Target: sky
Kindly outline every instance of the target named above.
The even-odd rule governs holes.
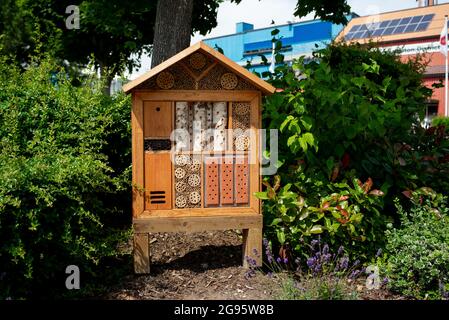
[[[277,24],[284,24],[290,21],[300,21],[313,19],[313,13],[301,19],[294,17],[293,14],[297,0],[244,0],[238,5],[226,0],[220,6],[218,10],[217,21],[217,27],[205,36],[196,33],[191,40],[192,44],[206,38],[220,36],[235,33],[235,26],[237,22],[245,22],[253,24],[255,29],[266,27],[270,25],[272,20]],[[414,8],[418,6],[417,0],[392,0],[388,1],[382,0],[349,0],[348,2],[354,12],[361,16],[410,8]],[[131,75],[131,80],[150,69],[150,57],[142,57],[142,67]],[[438,4],[448,3],[449,0],[439,0]]]

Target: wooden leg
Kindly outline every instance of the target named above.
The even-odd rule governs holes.
[[[250,267],[247,257],[253,258],[256,262],[256,266],[262,266],[262,228],[255,228],[253,229],[243,229],[243,265],[246,269]]]
[[[149,237],[149,233],[134,233],[134,269],[136,274],[146,274],[150,273],[150,256]]]

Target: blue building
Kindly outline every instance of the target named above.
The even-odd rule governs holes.
[[[282,51],[285,57],[285,61],[289,62],[296,58],[303,56],[310,57],[313,50],[322,47],[333,41],[345,26],[319,20],[310,20],[312,21],[294,22],[283,25],[275,25],[268,27],[255,30],[253,25],[248,23],[242,22],[236,24],[236,32],[237,33],[203,40],[205,43],[212,47],[217,46],[223,49],[225,55],[239,64],[245,66],[249,60],[253,70],[261,73],[268,70],[268,66],[263,65],[260,55],[264,55],[271,64],[272,42],[272,37],[271,32],[275,29],[279,29],[279,34],[275,37],[282,37],[282,42],[283,46]],[[352,14],[346,18],[350,20],[358,15]]]

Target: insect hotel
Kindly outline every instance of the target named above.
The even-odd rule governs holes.
[[[210,230],[243,229],[243,264],[247,267],[246,256],[253,257],[260,266],[262,247],[262,225],[261,202],[253,195],[261,188],[260,165],[260,151],[261,105],[262,95],[273,94],[275,88],[215,50],[200,42],[174,56],[124,86],[124,91],[132,94],[132,151],[134,266],[136,273],[150,273],[150,261],[149,233],[164,232],[196,232]]]

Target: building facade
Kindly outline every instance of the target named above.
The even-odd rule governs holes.
[[[436,5],[434,1],[420,1],[420,6],[412,9],[383,13],[376,15],[353,18],[350,22],[343,30],[337,38],[339,40],[362,43],[375,42],[382,48],[389,50],[400,50],[401,54],[401,59],[405,61],[416,58],[419,54],[427,65],[424,80],[424,84],[429,87],[445,79],[445,57],[440,51],[440,35],[444,26],[445,16],[449,14],[449,4]],[[427,109],[427,121],[430,121],[433,116],[445,114],[445,100],[444,87],[434,89],[433,95]]]
[[[260,55],[264,55],[271,64],[272,46],[272,37],[271,32],[276,29],[280,30],[276,37],[281,37],[283,46],[282,51],[285,57],[285,62],[290,62],[294,59],[303,56],[309,57],[315,49],[327,46],[345,27],[320,20],[310,20],[312,21],[295,22],[258,29],[254,29],[253,25],[248,23],[242,22],[236,24],[236,32],[237,33],[203,40],[205,43],[212,47],[218,46],[223,49],[225,55],[237,63],[244,66],[250,61],[252,70],[261,73],[268,70],[268,66],[263,64]],[[353,14],[346,17],[350,20],[358,15]]]

